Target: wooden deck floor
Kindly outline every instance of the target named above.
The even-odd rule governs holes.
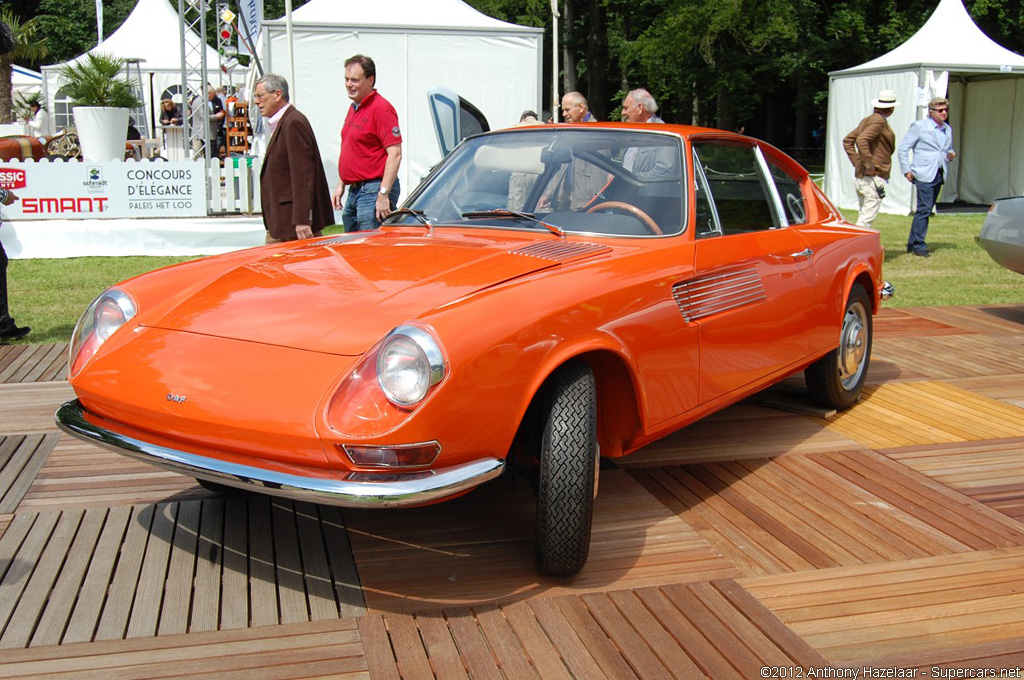
[[[677,433],[602,471],[590,559],[583,573],[567,581],[537,576],[532,561],[532,491],[502,479],[453,502],[410,511],[368,512],[209,492],[190,481],[58,434],[52,410],[72,393],[63,379],[66,346],[0,346],[0,677],[162,678],[167,677],[340,678],[759,678],[763,667],[800,667],[808,677],[838,677],[839,669],[898,669],[907,677],[929,677],[934,666],[993,677],[1022,677],[1024,644],[1024,305],[885,310],[876,320],[876,343],[868,388],[860,405],[831,419],[768,407],[802,400],[800,376]]]

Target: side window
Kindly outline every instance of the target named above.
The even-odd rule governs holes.
[[[780,166],[771,158],[766,155],[766,160],[771,171],[772,177],[777,189],[783,205],[789,225],[807,224],[807,217],[804,196],[799,181]]]
[[[753,148],[745,145],[721,142],[696,142],[694,146],[694,151],[707,182],[714,209],[718,216],[722,232],[726,235],[771,229],[776,226],[773,214],[771,193],[765,183]]]

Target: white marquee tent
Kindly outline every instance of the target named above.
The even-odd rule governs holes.
[[[142,77],[146,110],[152,114],[148,122],[150,129],[158,118],[159,99],[167,89],[173,94],[179,93],[181,85],[181,35],[179,16],[168,0],[139,0],[135,7],[119,28],[88,53],[108,53],[123,59],[140,59],[139,69]],[[45,96],[55,131],[72,124],[66,101],[60,94],[59,70],[64,64],[42,66]],[[210,81],[218,86],[219,55],[215,49],[206,45],[206,57]],[[198,53],[200,38],[190,29],[184,36],[187,51]],[[244,72],[234,76],[233,82],[244,82]],[[84,54],[64,63],[75,63],[85,58]],[[223,83],[228,84],[226,74]]]
[[[344,89],[344,60],[358,53],[372,57],[377,65],[376,88],[397,110],[403,137],[403,159],[399,174],[403,199],[442,157],[429,114],[427,93],[433,86],[449,87],[484,113],[492,129],[514,125],[524,109],[537,109],[541,101],[542,29],[515,25],[486,16],[459,0],[378,0],[372,3],[353,0],[312,0],[292,13],[295,82],[291,84],[292,102],[308,117],[314,128],[332,190],[338,179],[337,162],[340,145],[340,129],[350,103]],[[290,78],[289,48],[285,19],[263,22],[264,69]]]
[[[841,208],[856,209],[858,205],[852,167],[842,147],[842,138],[872,111],[870,103],[881,89],[895,89],[900,104],[889,119],[899,144],[912,122],[927,115],[927,100],[942,95],[950,99],[949,121],[954,131],[954,147],[958,153],[940,197],[941,202],[961,201],[984,204],[1003,196],[1024,194],[1024,57],[997,45],[976,26],[960,0],[940,0],[938,7],[917,34],[890,52],[853,68],[830,73],[824,188],[827,195]],[[913,209],[914,187],[900,175],[897,156],[894,152],[892,177],[881,211],[905,215]]]

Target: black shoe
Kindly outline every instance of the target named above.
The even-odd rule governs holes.
[[[16,340],[24,337],[30,333],[30,327],[18,327],[12,323],[10,326],[0,330],[0,340]]]
[[[925,250],[921,251],[913,251],[913,255],[920,257],[929,258],[931,255],[929,251]]]

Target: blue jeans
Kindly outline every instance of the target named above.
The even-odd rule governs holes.
[[[913,218],[907,245],[908,252],[927,252],[927,247],[925,242],[929,224],[929,219],[944,180],[943,172],[941,167],[933,180],[929,182],[921,181],[915,178],[914,183],[916,190],[917,207]]]
[[[381,183],[380,179],[347,186],[348,196],[343,209],[342,218],[345,232],[376,230],[381,225],[376,216],[376,202]],[[392,209],[396,207],[400,191],[400,185],[397,177],[389,193],[389,197]]]

